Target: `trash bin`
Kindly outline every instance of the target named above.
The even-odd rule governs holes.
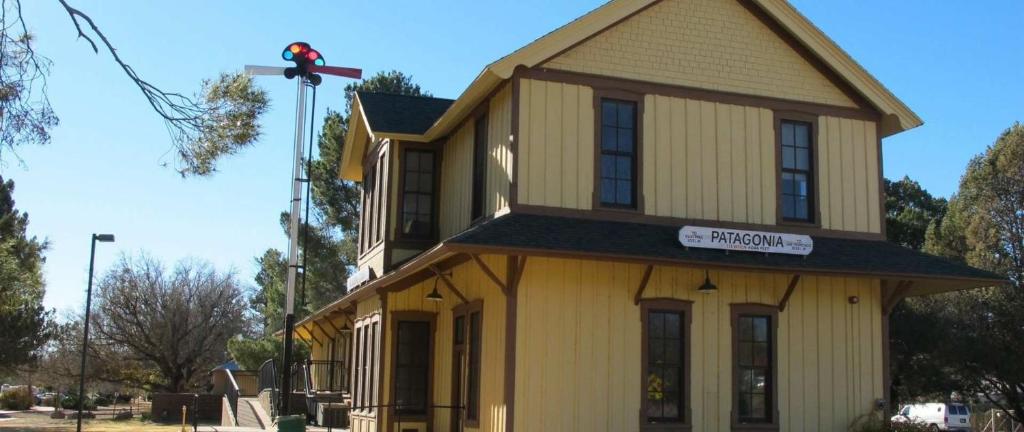
[[[292,415],[288,416],[278,416],[278,432],[305,432],[305,421],[306,423],[305,415]]]

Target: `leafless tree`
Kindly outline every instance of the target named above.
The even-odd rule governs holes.
[[[100,279],[93,317],[94,338],[90,343],[90,352],[100,364],[94,364],[90,369],[99,380],[133,382],[138,385],[171,392],[187,391],[213,367],[225,360],[227,340],[243,331],[246,305],[243,291],[233,273],[219,273],[208,263],[190,260],[180,262],[169,272],[157,261],[143,254],[136,258],[124,256]]]

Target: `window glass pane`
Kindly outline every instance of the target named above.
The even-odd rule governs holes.
[[[662,417],[672,419],[679,417],[679,394],[675,392],[666,392],[663,404],[663,413]]]
[[[795,168],[801,170],[805,170],[805,171],[810,169],[810,153],[809,149],[803,148],[798,148],[794,150],[796,159],[795,162]],[[783,151],[785,152],[787,148],[784,148]]]
[[[428,172],[419,174],[418,179],[419,187],[418,191],[425,193],[433,193],[433,176],[432,172]]]
[[[632,129],[617,129],[617,135],[618,151],[624,153],[628,154],[632,154],[634,150],[634,134]]]
[[[806,197],[808,194],[808,188],[807,177],[805,174],[795,173],[794,172],[793,177],[795,183],[794,192],[795,195],[804,196]]]
[[[601,202],[606,203],[615,203],[615,184],[614,180],[608,179],[602,179],[601,184]]]
[[[603,126],[601,136],[602,150],[614,151],[618,151],[618,143],[617,136],[618,138],[617,128],[608,126]]]
[[[783,168],[791,169],[796,167],[795,154],[795,148],[793,147],[783,145],[782,148],[782,152]]]
[[[632,159],[628,157],[616,157],[616,168],[615,177],[619,179],[630,179],[632,176]]]
[[[632,204],[632,184],[630,180],[621,180],[617,182],[616,198],[615,203],[623,205],[628,205]]]
[[[398,411],[404,413],[426,413],[426,398],[427,366],[430,356],[429,350],[430,326],[429,322],[413,321],[399,321],[397,331],[397,347],[395,371],[396,402]]]
[[[453,337],[455,344],[460,344],[464,343],[465,317],[460,315],[455,318],[454,323],[454,337]]]
[[[755,317],[751,318],[753,329],[754,341],[763,342],[768,341],[768,323],[769,319],[766,317]]]
[[[677,339],[681,338],[680,327],[680,314],[676,313],[666,313],[665,316],[665,337],[670,338]]]
[[[793,174],[788,172],[782,172],[782,194],[792,194],[795,189],[795,186],[793,178]]]
[[[739,331],[739,335],[740,341],[749,341],[753,339],[753,323],[751,317],[740,317],[738,320]]]
[[[758,343],[754,344],[743,344],[748,347],[751,352],[750,365],[759,366],[770,366],[769,361],[769,348],[767,343]]]
[[[753,394],[755,395],[751,395],[751,408],[750,417],[754,419],[762,419],[766,418],[766,400],[765,395]]]
[[[624,103],[621,102],[617,104],[618,106],[618,122],[617,126],[621,128],[634,128],[634,104],[626,102]]]
[[[662,338],[664,335],[664,316],[662,313],[650,312],[648,320],[648,329],[649,333],[648,336],[652,338]]]
[[[616,166],[616,156],[601,155],[601,178],[614,178],[616,174],[615,166]]]
[[[737,347],[738,351],[736,360],[740,363],[738,364],[746,366],[752,364],[753,354],[751,345],[748,343],[739,343]]]
[[[649,362],[653,365],[661,365],[665,363],[665,347],[661,339],[652,339],[648,350]]]
[[[469,319],[469,360],[467,390],[467,419],[478,420],[479,410],[480,378],[480,360],[482,345],[481,347],[482,318],[480,312],[471,312]]]
[[[669,391],[678,392],[680,389],[680,381],[679,370],[676,368],[664,368],[664,390],[668,392]]]
[[[662,401],[663,397],[662,393],[658,392],[653,392],[649,391],[647,399],[647,414],[648,418],[663,418],[663,413],[661,401]]]
[[[802,148],[809,148],[810,143],[809,140],[810,129],[808,124],[804,123],[796,123],[794,126],[794,130],[795,146]]]
[[[789,122],[782,122],[781,127],[782,127],[781,140],[782,138],[781,146],[794,146],[794,125]]]
[[[794,218],[801,220],[810,220],[808,212],[809,203],[806,197],[801,196],[796,198],[795,207],[795,213]]]
[[[606,100],[602,102],[602,125],[609,126],[617,126],[618,124],[617,120],[618,116],[617,111],[617,104],[613,101]]]

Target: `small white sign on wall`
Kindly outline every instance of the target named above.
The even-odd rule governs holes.
[[[811,253],[813,249],[813,241],[810,236],[793,234],[705,227],[691,226],[685,226],[679,230],[679,242],[686,247],[692,247],[739,251],[801,255],[805,256]]]
[[[371,269],[367,266],[365,266],[360,268],[349,277],[346,282],[347,289],[350,291],[368,281],[372,278],[372,274]]]

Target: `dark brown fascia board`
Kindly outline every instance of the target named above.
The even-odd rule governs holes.
[[[897,273],[818,269],[772,266],[747,265],[724,263],[713,263],[691,260],[631,255],[610,254],[595,252],[584,252],[501,246],[456,244],[447,244],[453,252],[504,255],[525,255],[557,258],[589,260],[691,268],[711,269],[740,272],[760,272],[780,274],[793,274],[842,277],[851,277],[877,279],[901,279],[923,281],[947,282],[954,281],[980,283],[979,287],[986,284],[1005,284],[1006,280],[957,276],[937,277],[930,275]]]

